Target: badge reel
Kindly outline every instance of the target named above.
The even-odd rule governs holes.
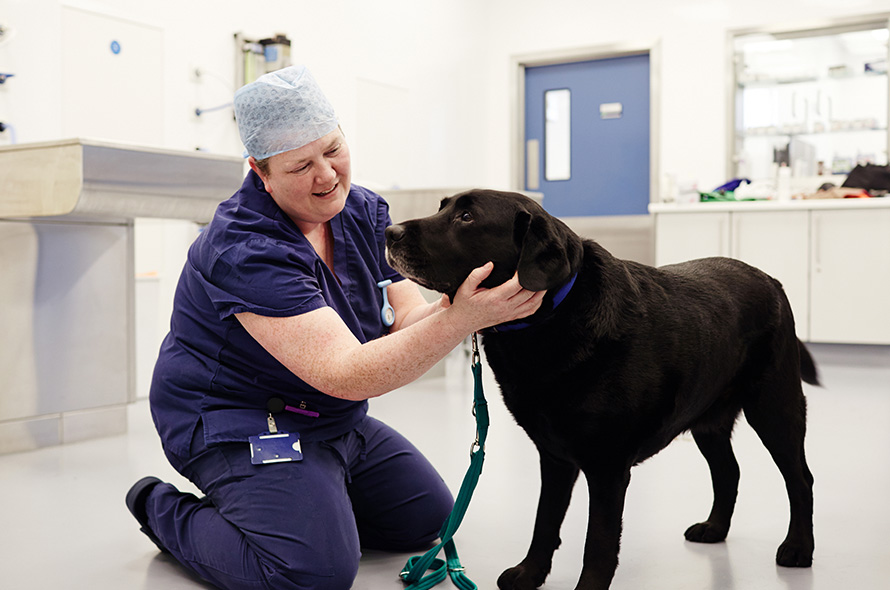
[[[390,327],[394,324],[395,316],[395,312],[388,300],[387,291],[387,287],[393,283],[388,279],[377,283],[377,287],[381,289],[383,297],[383,302],[381,310],[381,318],[385,326]]]
[[[249,437],[251,453],[251,463],[255,465],[278,463],[284,462],[299,461],[303,459],[299,435],[298,433],[289,433],[278,431],[274,418],[270,412],[268,419],[269,432],[260,435]]]

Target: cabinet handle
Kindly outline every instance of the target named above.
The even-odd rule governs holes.
[[[732,246],[731,241],[733,236],[732,227],[730,223],[730,219],[727,217],[720,220],[720,240],[721,256],[728,257],[732,257]]]
[[[820,218],[818,214],[813,214],[812,224],[813,228],[813,244],[814,264],[816,272],[821,272],[820,266],[821,266],[821,230]]]
[[[741,260],[740,251],[740,239],[741,231],[739,230],[740,220],[736,215],[730,214],[731,223],[729,227],[731,243],[729,245],[729,256]]]

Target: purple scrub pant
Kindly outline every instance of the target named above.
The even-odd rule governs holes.
[[[206,494],[205,500],[179,491],[170,484],[156,484],[146,500],[149,527],[178,561],[209,581],[223,589],[349,589],[356,575],[362,548],[395,551],[417,551],[430,546],[453,505],[453,497],[437,472],[420,452],[395,430],[372,418],[365,418],[352,432],[330,441],[302,443],[303,461],[252,466],[248,443],[205,447],[201,428],[197,429],[189,458],[168,455],[172,465]]]

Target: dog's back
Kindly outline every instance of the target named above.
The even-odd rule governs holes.
[[[539,417],[533,415],[534,392],[545,383],[560,391],[584,392],[585,407],[594,422],[603,414],[613,421],[624,412],[644,417],[649,429],[634,428],[635,463],[657,453],[678,434],[707,420],[725,421],[728,414],[737,415],[743,405],[742,392],[767,373],[790,372],[800,380],[800,364],[791,309],[779,283],[761,271],[742,262],[726,258],[710,258],[657,268],[615,258],[592,240],[584,240],[584,260],[572,291],[553,317],[531,328],[528,333],[486,334],[484,342],[490,362],[515,418],[535,437]],[[718,398],[727,403],[716,416],[709,413]],[[807,352],[807,366],[816,370]]]

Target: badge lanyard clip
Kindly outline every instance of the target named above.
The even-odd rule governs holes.
[[[381,289],[383,297],[383,302],[381,310],[381,318],[385,326],[390,327],[394,324],[395,316],[395,312],[388,300],[387,291],[387,287],[393,283],[388,279],[377,283],[377,287]]]
[[[270,399],[267,420],[268,432],[248,438],[252,465],[259,465],[296,461],[301,461],[303,457],[299,433],[290,433],[279,430],[274,417],[275,405]]]

